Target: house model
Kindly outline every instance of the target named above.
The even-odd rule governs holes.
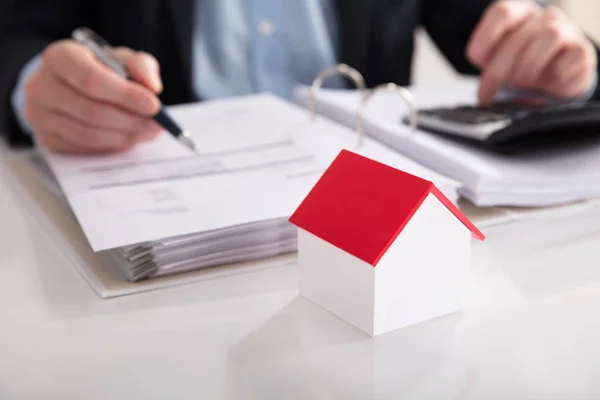
[[[484,240],[484,236],[433,183],[344,149],[324,173],[291,217],[290,222],[298,227],[299,294],[368,334],[374,336],[454,312],[462,308],[462,298],[469,271],[472,239]]]

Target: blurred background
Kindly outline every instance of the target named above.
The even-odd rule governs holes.
[[[413,83],[417,85],[422,84],[428,85],[446,82],[456,78],[456,74],[423,31],[417,32],[417,43],[415,59],[414,61],[415,65],[413,79]],[[600,0],[551,0],[543,3],[550,3],[558,6],[564,10],[590,37],[598,43],[600,43]]]

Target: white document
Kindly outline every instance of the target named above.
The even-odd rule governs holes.
[[[451,139],[420,130],[413,132],[401,120],[408,112],[408,107],[397,93],[382,92],[373,96],[365,109],[365,130],[368,135],[432,169],[441,172],[462,183],[459,193],[478,206],[508,206],[529,207],[562,205],[600,196],[600,144],[589,145],[585,148],[566,149],[552,153],[506,156],[470,146]],[[445,86],[410,88],[418,108],[438,106],[455,106],[461,104],[475,104],[477,97],[477,80],[467,80]],[[355,127],[362,94],[356,91],[321,90],[317,96],[318,109],[320,113],[349,127]],[[309,88],[299,87],[296,92],[296,102],[306,106],[309,96]]]
[[[349,129],[320,117],[312,123],[306,110],[267,94],[175,107],[169,110],[184,128],[192,132],[200,153],[195,154],[166,133],[153,142],[139,146],[127,153],[100,157],[77,157],[60,155],[44,150],[43,154],[57,179],[93,250],[98,251],[180,236],[273,220],[288,218],[342,148],[353,150],[433,181],[455,202],[457,183],[420,165],[371,140],[361,149],[356,148],[357,135]]]

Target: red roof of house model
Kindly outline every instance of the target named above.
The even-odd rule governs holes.
[[[452,202],[431,182],[344,149],[336,158],[298,208],[290,219],[291,223],[370,264],[375,266],[404,228],[429,194],[433,194],[442,203],[471,231],[474,238],[483,240],[484,236]]]

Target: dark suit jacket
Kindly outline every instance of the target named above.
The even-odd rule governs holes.
[[[115,46],[126,46],[151,53],[159,59],[165,89],[161,97],[165,104],[174,104],[196,100],[192,91],[191,76],[191,49],[194,0],[0,0],[0,131],[7,133],[11,144],[29,144],[26,136],[19,130],[10,105],[10,97],[19,72],[24,63],[55,40],[68,37],[77,26],[89,26]],[[347,63],[361,72],[369,86],[391,81],[404,86],[410,83],[414,31],[420,25],[424,26],[441,51],[458,71],[465,74],[474,74],[478,72],[466,59],[464,55],[466,45],[472,31],[491,0],[336,0],[341,42],[341,62]]]

